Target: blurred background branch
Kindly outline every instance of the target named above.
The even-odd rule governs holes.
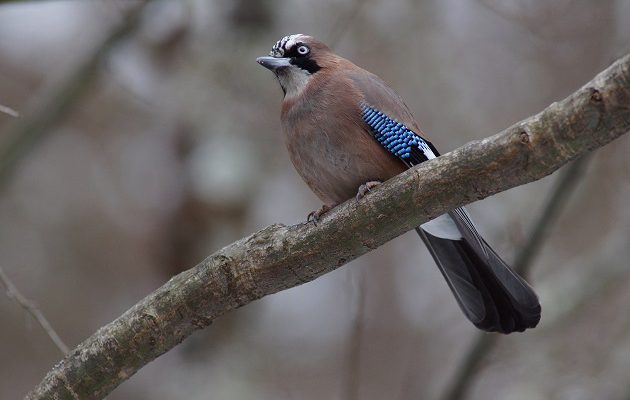
[[[514,270],[522,276],[527,278],[534,263],[535,259],[544,244],[548,234],[551,228],[556,222],[561,213],[565,210],[568,202],[586,169],[592,156],[591,154],[586,154],[566,166],[556,181],[548,199],[535,219],[527,241],[518,253],[513,264]]]
[[[10,138],[10,142],[0,148],[0,193],[18,166],[38,144],[54,131],[53,126],[63,119],[72,109],[98,75],[98,68],[114,46],[134,31],[140,20],[144,6],[152,0],[146,0],[135,6],[124,16],[123,21],[110,32],[99,45],[95,46],[94,51],[85,58],[59,87],[35,110],[30,110],[23,113],[24,117],[16,124],[15,128],[5,134]]]
[[[14,117],[19,117],[19,112],[11,108],[4,105],[0,104],[0,112],[1,112]]]
[[[592,155],[585,155],[566,166],[556,181],[548,198],[538,214],[526,242],[518,253],[513,265],[514,270],[526,278],[534,264],[535,259],[545,242],[548,232],[558,219],[561,212],[565,209],[568,202],[587,166]],[[503,336],[498,335],[478,333],[456,369],[454,376],[448,385],[441,399],[446,400],[459,400],[465,398],[467,391],[484,360]]]
[[[360,14],[362,10],[369,0],[353,0],[350,6],[350,9],[346,11],[346,13],[337,18],[336,22],[332,28],[328,39],[326,42],[331,49],[336,49],[339,44]]]
[[[5,288],[6,294],[9,298],[14,300],[27,312],[36,320],[62,354],[68,354],[69,349],[37,306],[23,295],[12,282],[6,274],[3,268],[0,265],[0,280]]]
[[[356,284],[355,288],[356,306],[352,323],[352,328],[348,334],[348,357],[347,376],[345,385],[346,391],[344,399],[351,400],[356,400],[361,399],[360,394],[361,361],[362,349],[365,339],[364,335],[365,325],[365,307],[367,287],[364,275],[365,271],[361,270],[354,271],[358,276],[353,280]]]

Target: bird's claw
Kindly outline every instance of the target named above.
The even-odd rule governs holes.
[[[375,187],[382,183],[379,181],[369,181],[359,186],[355,199],[356,198],[357,203],[359,201],[369,192]]]
[[[323,205],[320,209],[310,212],[307,217],[307,222],[313,222],[315,226],[316,225],[322,215],[329,211],[332,207],[325,205]]]

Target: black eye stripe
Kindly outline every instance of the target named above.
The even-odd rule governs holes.
[[[313,74],[321,69],[317,62],[312,59],[308,57],[292,57],[290,62],[294,65],[312,74]]]

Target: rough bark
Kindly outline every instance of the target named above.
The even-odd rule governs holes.
[[[343,265],[424,222],[451,209],[544,177],[574,158],[606,144],[630,130],[630,55],[619,60],[565,100],[552,104],[543,111],[491,137],[468,144],[450,153],[411,169],[381,185],[358,203],[352,199],[330,212],[317,224],[273,225],[223,248],[193,268],[177,275],[114,321],[100,329],[81,344],[51,370],[41,383],[28,395],[26,399],[100,399],[146,364],[175,346],[196,330],[205,327],[222,314],[267,295],[308,282]]]

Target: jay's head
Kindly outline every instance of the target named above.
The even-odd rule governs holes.
[[[261,57],[257,58],[257,62],[264,67],[274,72],[287,98],[299,95],[313,77],[318,72],[329,67],[336,57],[326,45],[310,36],[298,34],[283,37],[273,46],[269,56]]]

